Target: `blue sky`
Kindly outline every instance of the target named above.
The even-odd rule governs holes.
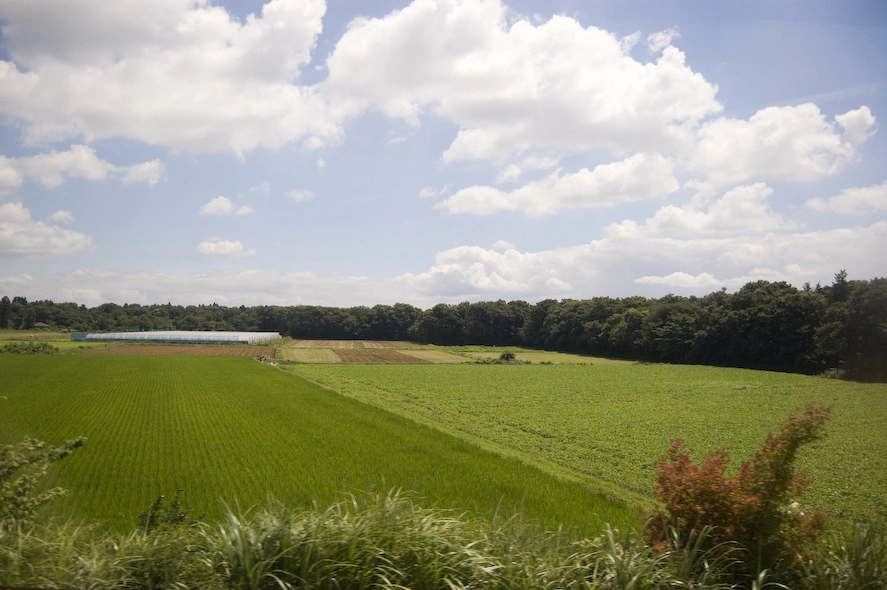
[[[887,138],[880,128],[887,115],[887,4],[878,1],[776,2],[437,0],[217,2],[188,0],[0,0],[0,294],[95,305],[104,302],[248,305],[367,305],[407,302],[424,308],[442,302],[705,294],[760,279],[827,285],[841,268],[854,280],[887,275]]]

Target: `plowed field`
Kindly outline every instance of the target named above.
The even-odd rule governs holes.
[[[337,349],[421,349],[426,347],[423,345],[400,341],[379,341],[357,340],[293,340],[285,346],[288,348],[314,348]]]
[[[377,363],[418,364],[428,364],[430,361],[407,355],[394,350],[374,349],[338,349],[333,351],[343,363]]]
[[[203,345],[142,345],[124,345],[87,351],[83,354],[98,355],[150,355],[173,356],[240,356],[244,357],[261,356],[274,359],[275,355],[275,347],[231,346],[219,345],[215,346]]]

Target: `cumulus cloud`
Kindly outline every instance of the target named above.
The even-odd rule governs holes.
[[[164,165],[158,160],[153,160],[144,163],[121,168],[124,172],[123,183],[127,184],[143,182],[153,186],[162,178],[164,171]]]
[[[98,139],[123,136],[179,150],[206,151],[232,150],[240,155],[259,146],[275,147],[300,138],[314,137],[322,143],[338,137],[340,128],[328,118],[324,101],[313,88],[294,85],[314,46],[326,8],[324,0],[273,0],[262,7],[261,14],[239,21],[220,6],[187,0],[156,0],[149,2],[117,2],[112,6],[96,0],[73,3],[64,0],[0,3],[0,19],[5,23],[3,33],[12,61],[0,61],[0,113],[22,124],[26,140],[33,142],[56,141],[66,138]]]
[[[200,254],[212,256],[220,256],[230,258],[247,258],[255,256],[256,252],[254,249],[245,250],[241,241],[232,241],[219,238],[209,238],[199,244],[197,250]]]
[[[654,63],[641,63],[629,57],[619,36],[593,26],[585,27],[571,17],[557,16],[538,26],[523,18],[512,21],[505,5],[497,0],[482,2],[463,0],[419,0],[382,18],[354,20],[327,60],[329,75],[322,87],[340,111],[351,116],[374,106],[390,117],[418,125],[423,114],[430,111],[459,125],[458,135],[443,155],[446,162],[469,159],[502,160],[530,149],[581,150],[600,147],[629,151],[648,151],[688,139],[687,127],[723,109],[715,98],[717,88],[687,66],[683,52],[668,46]]]
[[[248,214],[253,211],[251,207],[245,206],[236,207],[234,203],[225,196],[220,196],[213,199],[201,207],[200,213],[204,215],[223,216],[239,216]]]
[[[675,39],[680,37],[679,29],[676,27],[654,33],[648,36],[647,40],[650,53],[653,54],[663,51],[666,47],[670,46]]]
[[[510,164],[498,172],[496,182],[500,184],[517,181],[526,170],[549,169],[556,167],[558,163],[558,158],[539,156],[530,156],[522,159],[520,162]]]
[[[129,166],[117,166],[98,157],[94,149],[85,145],[73,145],[66,151],[53,151],[29,157],[11,158],[0,156],[0,194],[8,194],[20,188],[26,177],[37,181],[48,189],[54,189],[61,185],[66,178],[82,178],[90,180],[103,180],[111,174],[122,175],[124,183],[143,182],[153,185],[158,181],[164,170],[163,164],[157,160]]]
[[[700,290],[709,289],[714,290],[726,285],[724,282],[717,279],[709,273],[704,272],[694,276],[683,272],[675,272],[665,276],[646,276],[638,278],[635,282],[639,284],[646,284],[661,285],[686,289]]]
[[[575,173],[562,175],[560,169],[542,180],[532,182],[508,192],[489,186],[474,186],[462,189],[435,206],[453,213],[490,214],[500,211],[521,211],[531,216],[550,215],[569,208],[588,207],[605,207],[621,203],[661,197],[677,190],[680,186],[673,174],[673,162],[657,154],[636,154],[622,161],[600,165],[591,170],[584,168]]]
[[[757,183],[753,185],[737,187],[727,192],[705,209],[692,204],[681,207],[670,204],[661,208],[641,225],[631,219],[611,226],[606,230],[610,233],[637,234],[680,237],[693,236],[741,234],[752,235],[775,230],[794,229],[794,224],[772,210],[766,202],[774,191],[764,183]]]
[[[844,214],[863,213],[877,211],[887,211],[887,180],[879,185],[867,187],[857,187],[845,189],[839,195],[828,198],[816,198],[808,200],[805,204],[808,208],[824,212],[834,212]]]
[[[0,257],[9,256],[35,258],[45,258],[84,251],[93,250],[92,239],[82,233],[62,228],[57,225],[32,220],[30,211],[19,202],[0,203]],[[58,216],[67,212],[58,212],[53,217]],[[61,215],[63,223],[67,217]]]
[[[867,106],[835,117],[837,124],[828,121],[815,104],[806,103],[796,106],[770,107],[760,110],[747,120],[720,118],[704,123],[699,130],[694,152],[689,162],[690,169],[705,175],[711,185],[718,186],[753,179],[810,182],[835,174],[856,155],[857,149],[872,132],[875,120]],[[837,127],[844,128],[844,134],[840,133]]]
[[[48,219],[51,223],[62,225],[71,223],[75,221],[74,215],[71,211],[65,210],[59,210],[50,215]]]
[[[534,300],[550,297],[586,298],[597,295],[626,296],[639,294],[630,285],[664,285],[702,295],[723,286],[735,289],[752,280],[785,280],[798,285],[808,281],[826,280],[834,274],[834,269],[847,267],[847,261],[854,261],[850,272],[855,276],[876,276],[882,272],[881,262],[870,254],[887,249],[887,221],[868,226],[826,231],[684,238],[658,235],[641,231],[625,232],[616,227],[602,238],[587,244],[537,252],[497,251],[474,247],[459,247],[436,254],[435,264],[427,271],[400,277],[409,287],[407,292],[430,294],[453,301],[494,297],[510,297]],[[622,292],[613,292],[616,284],[623,285]],[[674,269],[666,275],[661,269]]]
[[[285,192],[285,196],[297,202],[307,202],[314,199],[315,195],[312,191],[308,190],[294,190],[286,193]]]

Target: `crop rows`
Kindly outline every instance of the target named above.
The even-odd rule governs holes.
[[[356,366],[292,366],[293,372],[357,399],[386,408],[456,434],[489,442],[492,446],[616,485],[627,491],[649,496],[655,482],[654,461],[665,453],[671,438],[685,438],[699,459],[706,451],[727,447],[736,465],[758,446],[768,431],[812,401],[835,406],[826,440],[813,445],[801,455],[800,467],[812,477],[808,499],[842,517],[887,520],[887,385],[851,383],[797,375],[722,368],[638,364],[618,366],[504,366],[500,365]]]
[[[176,345],[172,344],[124,344],[88,351],[87,354],[102,355],[135,355],[168,356],[234,356],[249,357],[262,356],[274,359],[276,348],[268,346],[203,345],[193,344]]]
[[[565,522],[587,532],[598,530],[604,521],[624,525],[637,517],[635,511],[592,494],[585,484],[556,478],[517,460],[504,458],[420,424],[323,389],[297,377],[249,359],[221,357],[133,356],[76,356],[32,357],[1,355],[0,364],[6,400],[0,400],[0,444],[16,442],[27,433],[54,444],[81,434],[88,438],[85,446],[52,468],[49,484],[68,487],[72,494],[50,507],[50,514],[80,518],[101,519],[116,527],[130,527],[158,494],[184,489],[184,502],[211,519],[223,513],[224,502],[245,507],[264,504],[270,496],[294,506],[335,501],[342,492],[399,488],[414,490],[430,504],[463,509],[488,517],[498,508],[506,513],[522,508],[525,515],[551,528]]]

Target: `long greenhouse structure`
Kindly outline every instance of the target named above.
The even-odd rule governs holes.
[[[251,344],[264,342],[282,338],[278,332],[245,332],[223,331],[140,331],[136,332],[73,333],[70,337],[75,341],[131,341],[161,343],[230,344]]]

